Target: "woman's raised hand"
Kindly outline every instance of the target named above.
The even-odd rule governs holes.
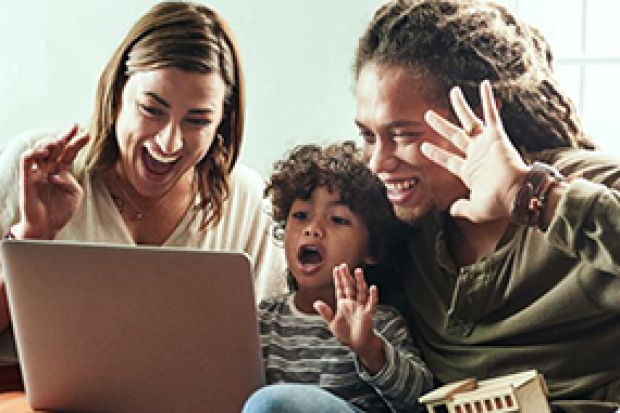
[[[528,167],[510,141],[503,127],[489,81],[483,81],[480,86],[480,91],[484,120],[480,120],[468,105],[460,89],[454,88],[450,94],[451,104],[461,124],[459,127],[432,111],[427,112],[425,119],[430,126],[443,137],[451,141],[460,153],[453,153],[427,142],[422,145],[421,149],[425,156],[457,176],[469,189],[469,199],[458,199],[451,207],[450,213],[456,217],[463,217],[474,223],[485,222],[509,217],[518,191],[528,171]]]
[[[73,163],[78,153],[88,142],[88,135],[79,135],[78,126],[74,125],[69,131],[60,135],[52,140],[38,143],[35,147],[25,152],[21,157],[20,206],[20,222],[14,226],[12,232],[19,238],[30,238],[53,239],[58,231],[71,219],[79,207],[83,196],[83,190],[71,172]]]

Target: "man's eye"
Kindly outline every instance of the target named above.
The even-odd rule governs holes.
[[[362,139],[367,143],[371,143],[375,142],[376,138],[374,134],[368,131],[360,130],[359,134]]]
[[[163,115],[164,112],[160,109],[159,108],[143,104],[138,104],[139,108],[141,112],[142,112],[148,116],[159,116]]]
[[[422,134],[418,132],[409,132],[404,131],[400,132],[397,132],[392,135],[392,139],[396,141],[409,141],[418,139]]]
[[[297,211],[291,214],[291,216],[295,219],[299,220],[303,220],[307,218],[308,214],[306,212],[302,211]]]
[[[207,119],[195,118],[190,118],[185,120],[185,121],[193,126],[200,127],[208,126],[212,123],[211,121]]]
[[[337,216],[333,216],[331,221],[338,225],[349,225],[351,222],[347,219],[343,217]]]

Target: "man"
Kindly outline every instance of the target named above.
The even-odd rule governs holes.
[[[517,19],[501,6],[466,0],[395,0],[380,7],[359,42],[355,64],[357,107],[356,122],[365,143],[365,160],[387,185],[389,197],[400,219],[413,227],[407,248],[405,282],[409,316],[426,362],[443,384],[469,377],[486,378],[534,368],[544,374],[554,407],[565,412],[609,412],[620,407],[620,222],[620,162],[598,151],[583,131],[572,103],[559,89],[552,70],[552,53],[540,33]]]

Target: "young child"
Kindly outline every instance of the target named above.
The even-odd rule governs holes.
[[[390,249],[389,238],[393,237],[398,225],[383,185],[364,165],[353,141],[324,148],[313,145],[299,146],[277,164],[265,191],[272,201],[276,238],[284,242],[291,292],[287,295],[261,302],[259,308],[260,330],[267,385],[253,394],[244,406],[244,412],[375,412],[412,411],[418,408],[417,398],[432,385],[432,374],[420,359],[401,315],[394,308],[378,305],[378,290],[376,286],[367,287],[361,267],[376,272]],[[352,275],[349,268],[356,268]]]

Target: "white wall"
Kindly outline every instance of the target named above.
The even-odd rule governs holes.
[[[352,89],[351,65],[356,42],[366,23],[382,0],[199,0],[220,12],[230,24],[239,42],[246,72],[248,103],[245,141],[241,159],[267,177],[273,162],[282,156],[285,150],[295,144],[315,140],[320,142],[355,137],[357,132],[353,122],[355,104]],[[100,73],[112,52],[130,26],[157,1],[153,0],[3,0],[0,21],[0,146],[19,132],[35,127],[64,126],[74,122],[87,123],[91,113],[96,85]]]
[[[312,141],[322,142],[357,137],[353,121],[355,108],[351,67],[356,41],[373,12],[384,0],[198,0],[218,10],[229,22],[239,42],[246,72],[248,99],[246,134],[241,159],[264,176],[268,175],[275,160],[294,144]],[[91,113],[95,87],[100,73],[112,52],[130,26],[157,1],[150,0],[3,0],[0,18],[0,146],[17,133],[31,128],[52,126],[63,127],[73,122],[87,123]],[[602,92],[595,86],[596,97],[584,112],[585,125],[599,141],[607,137],[605,148],[620,155],[620,148],[614,133],[619,126],[617,116],[606,116],[606,123],[597,123],[596,115],[605,107],[610,115],[616,105],[614,99],[620,91],[616,86],[606,85],[617,92]],[[541,0],[549,8],[556,0]],[[578,89],[567,81],[567,90]],[[518,0],[499,0],[510,5]],[[522,17],[532,21],[537,16],[527,15]],[[553,19],[562,20],[557,9]],[[542,27],[546,33],[550,27]]]

